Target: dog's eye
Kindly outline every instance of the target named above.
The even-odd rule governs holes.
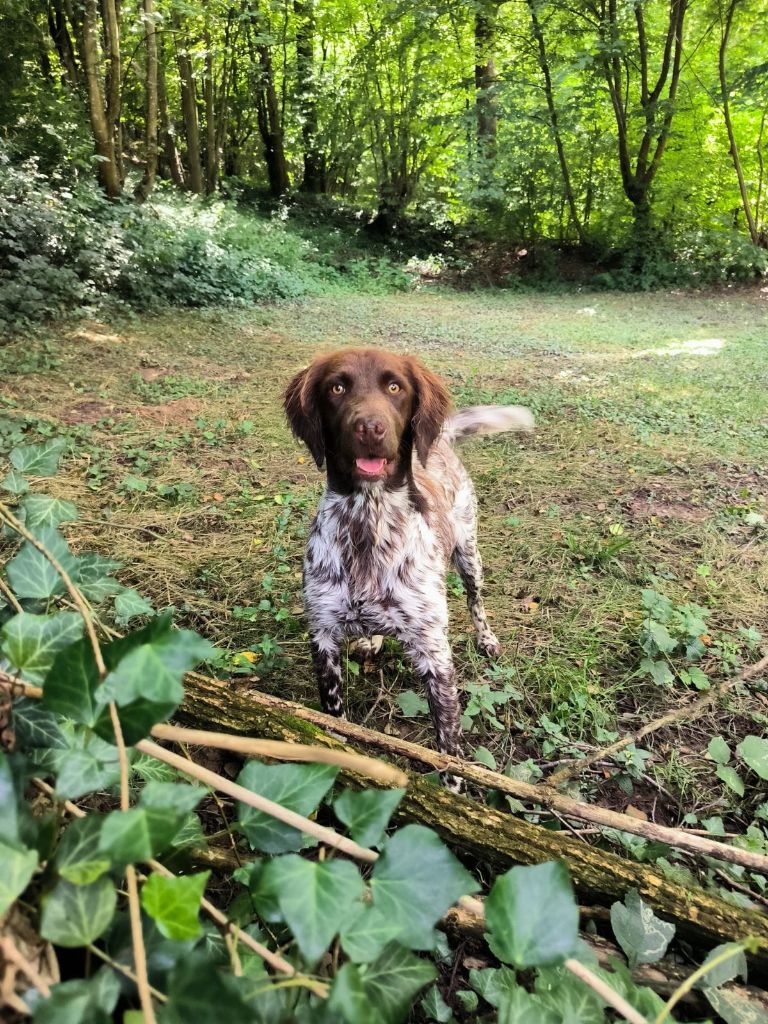
[[[393,394],[400,392],[401,388],[399,384],[393,381],[388,384],[388,391]]]
[[[331,392],[335,395],[340,395],[344,393],[346,389],[341,383],[337,383],[331,386]]]

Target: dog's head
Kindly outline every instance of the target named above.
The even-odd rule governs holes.
[[[329,477],[349,490],[365,482],[399,483],[409,471],[414,447],[421,462],[425,464],[431,446],[439,434],[450,405],[449,397],[443,382],[415,358],[372,349],[347,349],[319,357],[289,383],[284,396],[285,411],[294,434],[306,444],[320,468],[327,460]]]

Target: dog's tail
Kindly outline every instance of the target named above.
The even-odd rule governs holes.
[[[443,435],[450,443],[477,434],[481,435],[505,432],[531,432],[534,428],[534,417],[528,408],[521,406],[499,406],[488,405],[462,408],[450,415],[444,424]]]

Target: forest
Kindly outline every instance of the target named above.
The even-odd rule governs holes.
[[[768,1024],[768,176],[768,5],[765,0],[210,0],[2,0],[0,7],[0,1021],[26,1024]],[[389,351],[388,395],[409,394],[391,489],[420,537],[433,529],[432,511],[414,481],[456,417],[503,416],[465,408],[511,406],[532,431],[468,437],[457,451],[475,489],[487,619],[481,639],[475,577],[454,556],[413,621],[443,602],[460,742],[441,743],[435,694],[403,636],[341,646],[333,667],[347,717],[325,714],[303,556],[327,482],[319,450],[339,456],[329,419],[311,419],[299,383],[318,358],[360,347]],[[389,459],[368,451],[361,471],[382,474]],[[455,470],[430,477],[432,492],[455,487]],[[368,543],[352,520],[335,542]]]

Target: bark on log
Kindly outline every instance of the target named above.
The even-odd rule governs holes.
[[[754,936],[765,946],[754,962],[763,971],[768,969],[768,917],[760,912],[740,909],[700,889],[688,889],[667,879],[657,869],[590,846],[563,832],[554,832],[436,786],[417,773],[409,771],[409,786],[397,812],[400,819],[418,822],[435,830],[454,851],[468,859],[484,861],[495,870],[505,870],[515,864],[531,864],[560,858],[568,866],[576,890],[583,901],[605,906],[622,899],[630,888],[635,888],[659,915],[676,923],[678,935],[703,946]],[[291,742],[314,743],[336,749],[352,749],[318,727],[286,711],[258,703],[246,693],[233,691],[231,687],[192,673],[186,680],[186,699],[177,716],[181,723]],[[343,776],[355,785],[371,783],[346,772]]]

